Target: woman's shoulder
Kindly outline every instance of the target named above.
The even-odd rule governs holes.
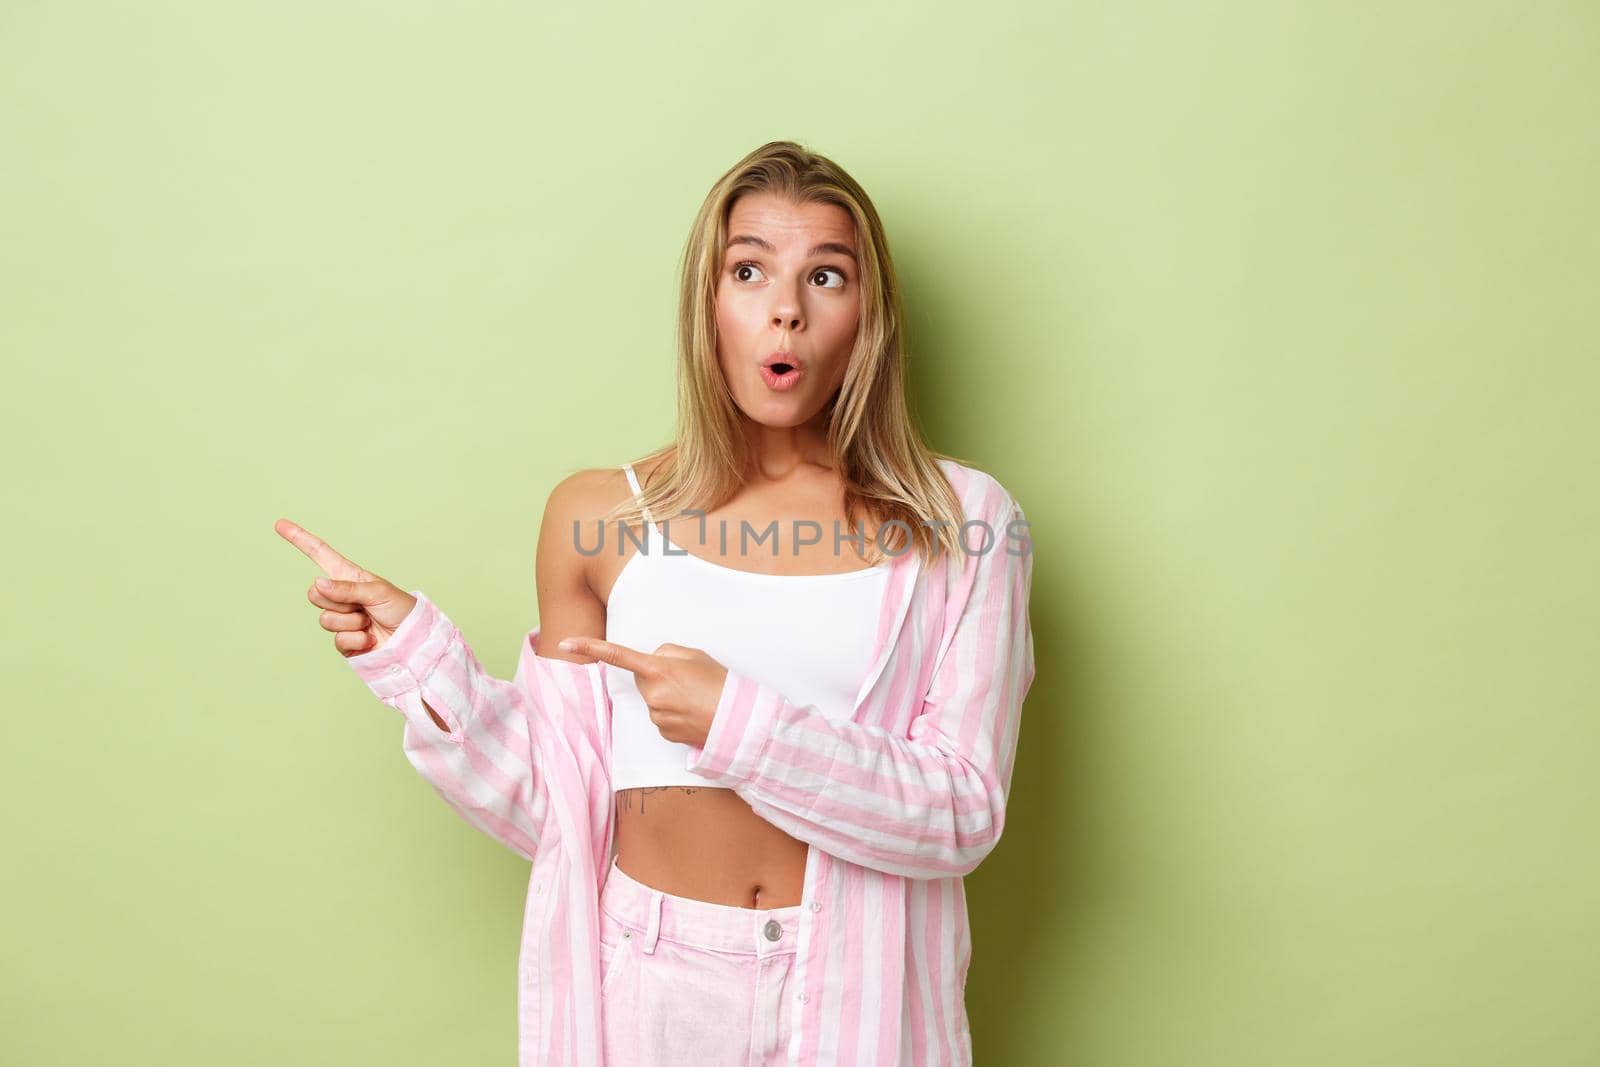
[[[634,495],[622,464],[573,470],[558,481],[551,489],[544,508],[542,523],[546,525],[555,524],[564,529],[589,527]],[[635,462],[635,474],[643,480],[646,472]]]
[[[1014,511],[1020,513],[1020,507],[1015,498],[996,476],[973,465],[951,456],[937,454],[935,460],[963,505],[963,509],[969,517],[987,521],[1008,516]]]
[[[626,481],[622,466],[584,468],[570,472],[551,489],[547,508],[566,513],[602,512],[621,495],[626,495]]]
[[[598,515],[632,493],[624,468],[631,466],[635,476],[642,485],[648,484],[657,467],[666,457],[664,451],[659,449],[639,458],[606,466],[579,469],[568,473],[552,490],[551,498],[565,502],[571,508],[584,509],[584,504]]]

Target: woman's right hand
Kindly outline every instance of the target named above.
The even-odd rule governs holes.
[[[326,577],[317,580],[308,590],[308,599],[323,610],[318,619],[322,628],[333,633],[335,648],[346,658],[380,649],[418,602],[411,594],[348,560],[325,542],[285,517],[274,524],[276,532],[300,550],[322,569]]]

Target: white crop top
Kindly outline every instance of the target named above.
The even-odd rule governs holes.
[[[891,563],[843,573],[810,575],[769,575],[740,570],[696,556],[669,540],[647,512],[639,543],[613,584],[607,605],[606,639],[646,653],[667,642],[700,649],[726,667],[774,687],[793,703],[814,705],[826,716],[841,721],[850,716],[868,669]],[[632,672],[602,662],[602,673],[612,705],[612,790],[644,786],[689,785],[719,787],[684,767],[692,747],[663,739],[637,689]],[[630,463],[622,467],[635,494],[642,490]]]

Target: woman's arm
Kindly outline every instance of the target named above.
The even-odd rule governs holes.
[[[534,718],[522,676],[509,683],[487,673],[450,619],[419,590],[411,590],[418,603],[389,640],[377,650],[348,658],[349,665],[378,698],[405,716],[402,746],[405,756],[436,792],[470,824],[531,861],[537,848],[549,805],[543,768],[529,731]],[[446,723],[448,730],[440,730],[434,715]]]
[[[593,749],[601,742],[584,724],[603,721],[594,704],[604,696],[595,682],[597,667],[569,661],[550,644],[551,657],[540,654],[548,634],[559,636],[557,627],[586,627],[582,595],[588,594],[579,556],[570,536],[571,508],[584,506],[569,479],[553,491],[545,510],[536,567],[542,618],[550,623],[527,633],[513,681],[502,680],[486,672],[451,620],[419,590],[411,590],[418,604],[380,649],[347,658],[346,662],[381,701],[405,715],[402,747],[408,761],[466,821],[531,862],[543,834],[550,807],[550,761],[578,762],[577,747]]]
[[[1033,556],[1007,537],[1008,522],[1027,522],[1022,509],[994,483],[995,500],[983,512],[997,539],[992,551],[963,558],[971,578],[953,634],[926,694],[905,694],[919,705],[905,738],[880,728],[830,719],[813,706],[796,704],[760,681],[729,671],[705,745],[693,747],[686,768],[736,790],[758,814],[789,834],[853,863],[908,877],[929,878],[968,874],[993,849],[1002,832],[1023,700],[1034,678],[1033,642],[1028,612]]]

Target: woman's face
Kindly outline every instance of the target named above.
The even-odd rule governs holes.
[[[833,204],[796,204],[770,193],[750,193],[733,202],[728,221],[728,243],[716,284],[716,319],[719,363],[736,403],[748,417],[767,426],[790,427],[806,423],[824,409],[844,379],[857,331],[860,314],[854,223],[847,210]]]

